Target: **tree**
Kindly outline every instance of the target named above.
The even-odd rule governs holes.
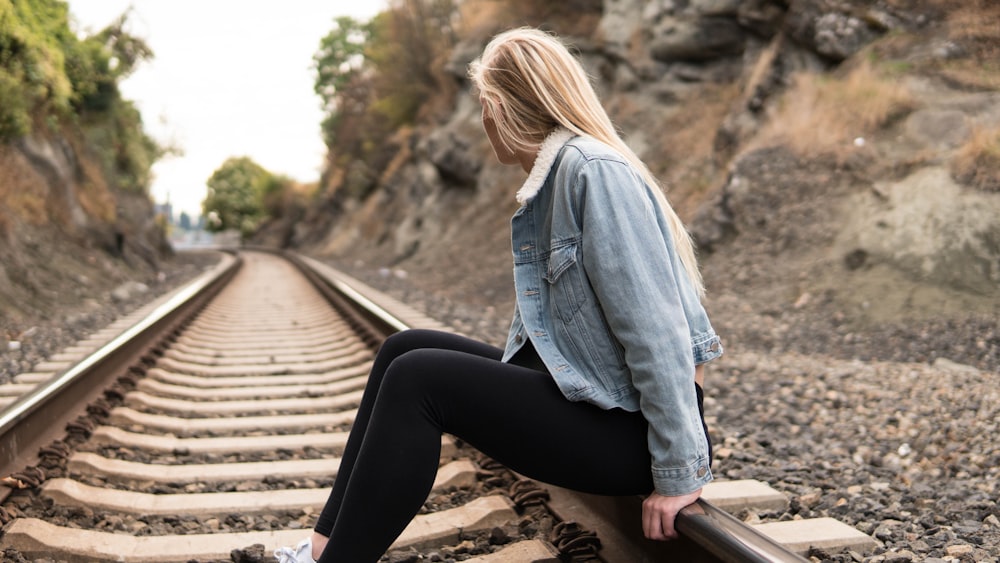
[[[390,10],[378,14],[370,24],[370,38],[366,56],[377,72],[375,80],[376,99],[372,108],[387,119],[390,127],[394,129],[414,122],[421,107],[430,97],[440,92],[442,88],[435,70],[440,64],[440,58],[449,51],[456,39],[451,23],[455,11],[454,0],[390,0]]]
[[[319,50],[314,56],[316,75],[314,90],[321,97],[325,111],[330,116],[337,111],[337,97],[360,71],[364,65],[364,54],[365,46],[371,34],[370,26],[347,16],[342,16],[335,19],[335,27],[321,41]]]
[[[253,233],[263,216],[262,199],[266,189],[272,183],[272,174],[248,157],[234,157],[226,160],[212,175],[207,182],[207,195],[202,204],[203,215],[217,217],[217,221],[209,221],[206,225],[209,231],[239,230],[242,236],[246,237]]]
[[[330,187],[347,197],[362,199],[375,188],[379,172],[387,167],[398,149],[394,144],[393,137],[399,129],[413,125],[427,100],[447,90],[447,83],[442,84],[438,68],[455,40],[452,24],[455,13],[455,0],[390,0],[388,9],[365,24],[344,16],[335,20],[336,26],[322,41],[314,60],[317,73],[314,88],[322,100],[326,115],[321,127],[328,150],[328,168],[324,176],[340,178]]]
[[[82,111],[100,112],[107,111],[120,97],[117,85],[132,74],[141,62],[152,59],[154,54],[145,41],[128,33],[125,29],[128,22],[129,11],[127,11],[100,32],[75,44],[75,48],[67,50],[66,71],[73,85],[74,95],[73,103]]]

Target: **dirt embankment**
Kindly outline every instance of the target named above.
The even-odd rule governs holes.
[[[113,297],[115,290],[142,285],[155,290],[171,279],[172,253],[157,222],[151,199],[144,193],[111,188],[83,143],[74,137],[40,133],[0,146],[0,360],[7,366],[23,364],[50,347],[37,341],[61,341],[57,333],[78,333],[81,327],[90,327],[108,318],[106,312],[142,296]]]

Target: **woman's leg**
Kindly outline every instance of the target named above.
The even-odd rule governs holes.
[[[407,330],[393,335],[386,339],[380,348],[373,363],[360,406],[343,452],[341,464],[330,496],[313,530],[322,536],[329,537],[337,517],[343,497],[366,432],[374,403],[387,368],[397,357],[409,351],[424,348],[440,348],[454,350],[499,360],[502,354],[500,349],[480,342],[449,333],[429,330]]]
[[[606,411],[590,404],[566,401],[549,374],[505,363],[477,354],[446,349],[418,348],[398,355],[384,368],[361,444],[352,463],[346,485],[342,473],[337,480],[341,492],[336,501],[338,512],[321,562],[375,562],[415,516],[430,491],[439,463],[441,433],[455,434],[508,467],[535,479],[574,489],[603,494],[644,494],[652,490],[645,421],[640,413],[630,413],[617,409]]]

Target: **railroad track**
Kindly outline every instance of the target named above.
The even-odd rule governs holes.
[[[313,260],[295,257],[295,263],[265,252],[241,252],[238,258],[227,255],[215,270],[149,306],[48,366],[54,370],[20,377],[6,395],[19,397],[0,412],[0,475],[8,487],[1,488],[4,561],[270,561],[273,549],[305,538],[324,503],[378,343],[391,332],[408,327],[445,329],[437,322]],[[726,513],[745,509],[780,510],[787,500],[759,482],[718,482],[705,489],[706,501],[689,507],[677,521],[685,540],[661,544],[640,538],[639,499],[585,496],[525,480],[446,435],[437,482],[423,510],[392,547],[396,560],[465,560],[481,562],[574,561],[797,561],[810,549],[863,549],[874,540],[850,527],[826,519],[770,523],[751,529]]]

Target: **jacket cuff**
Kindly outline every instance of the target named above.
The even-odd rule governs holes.
[[[666,496],[679,496],[696,491],[713,480],[713,476],[708,461],[708,457],[699,459],[687,467],[667,469],[657,468],[652,468],[652,476],[655,490],[658,494]]]
[[[696,336],[692,341],[695,364],[700,365],[709,362],[723,355],[724,349],[720,337],[713,333],[708,333]]]

